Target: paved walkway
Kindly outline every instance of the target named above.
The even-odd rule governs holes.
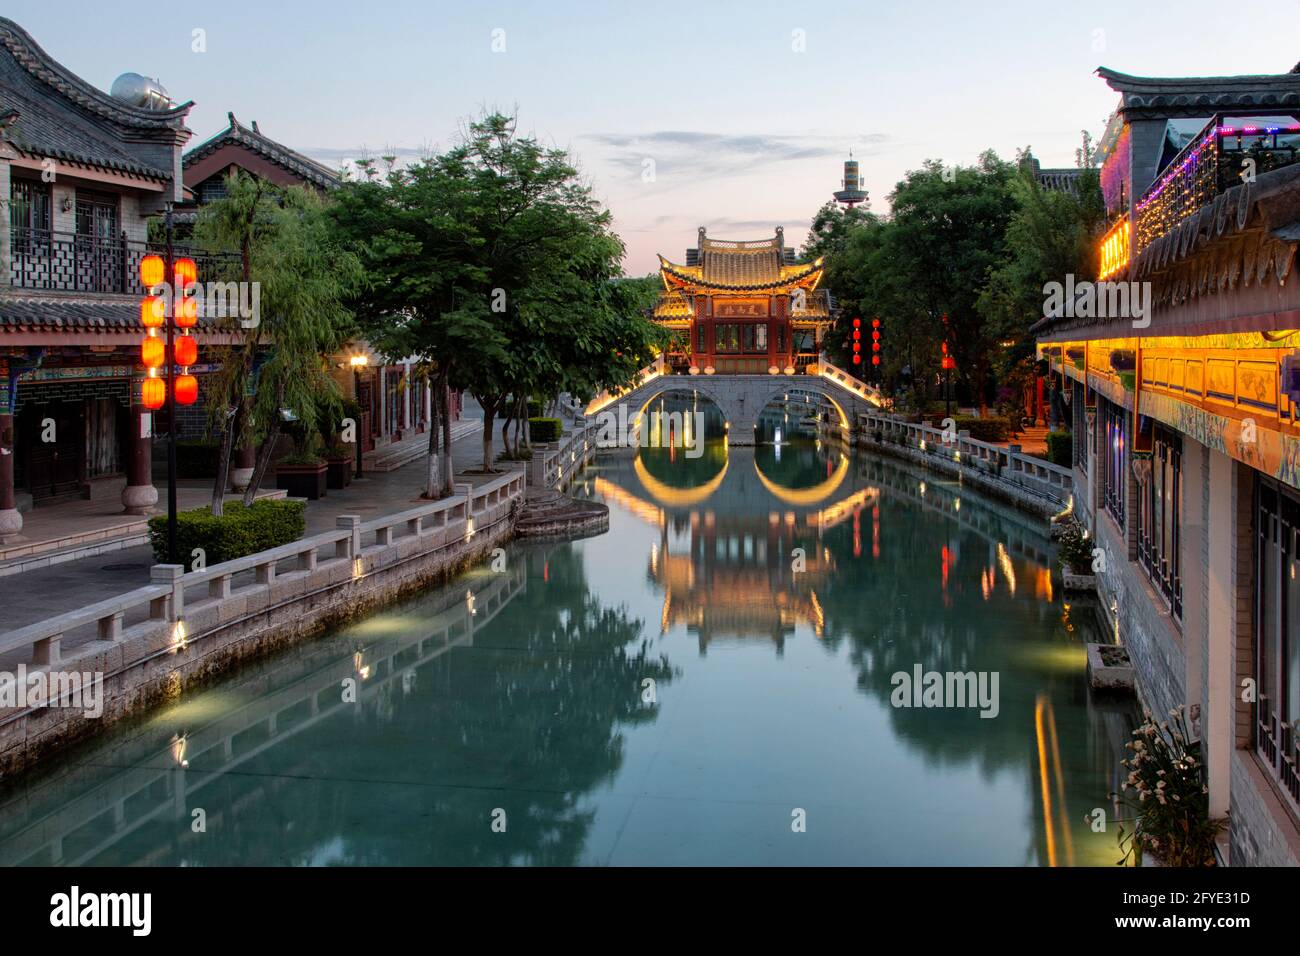
[[[149,570],[154,562],[150,546],[141,545],[0,578],[0,633],[14,629],[103,600],[149,583]],[[332,489],[324,498],[307,504],[306,536],[335,528],[338,515],[357,514],[364,520],[412,508],[427,502],[421,498],[426,474],[426,460],[420,458],[395,470],[355,480],[347,489]],[[482,467],[482,439],[480,429],[454,442],[452,448],[456,480],[478,484],[495,477],[464,473]],[[523,464],[497,463],[498,469],[523,468]],[[500,452],[499,423],[496,428],[494,452]],[[466,410],[472,416],[478,409],[472,408]]]

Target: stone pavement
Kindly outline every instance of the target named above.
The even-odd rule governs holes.
[[[0,633],[14,629],[103,600],[149,583],[149,570],[154,562],[150,546],[141,545],[0,578]],[[323,499],[308,503],[306,536],[334,529],[337,516],[345,514],[361,515],[363,521],[385,514],[406,510],[425,502],[420,496],[424,487],[426,460],[418,459],[395,470],[355,480],[347,489],[331,489]],[[481,428],[453,443],[452,449],[456,480],[477,484],[495,477],[463,473],[482,466]],[[500,452],[499,421],[494,429],[494,453]],[[524,463],[497,463],[497,469],[522,468]],[[478,408],[466,409],[471,416]],[[572,424],[565,419],[566,430]]]

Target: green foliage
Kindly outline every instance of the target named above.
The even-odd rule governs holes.
[[[209,566],[268,549],[297,540],[305,531],[305,502],[277,499],[260,499],[246,507],[238,503],[227,503],[222,516],[213,516],[208,506],[177,514],[177,544],[181,560],[189,561],[194,548],[202,548]],[[165,515],[150,517],[148,524],[150,540],[155,559],[160,562],[167,561],[167,519]]]
[[[1131,392],[1135,390],[1135,371],[1121,371],[1117,373],[1123,388],[1127,391]]]
[[[1071,467],[1073,462],[1073,435],[1067,431],[1054,431],[1047,434],[1046,439],[1047,460],[1052,463],[1064,467]]]
[[[1170,711],[1171,721],[1157,723],[1148,711],[1142,725],[1133,732],[1134,740],[1125,746],[1133,753],[1121,763],[1129,770],[1118,797],[1135,815],[1133,828],[1119,827],[1117,840],[1123,853],[1120,866],[1148,852],[1168,865],[1180,867],[1213,867],[1215,838],[1225,829],[1225,821],[1210,819],[1207,783],[1200,742],[1192,742],[1182,706]]]
[[[338,389],[328,367],[328,357],[344,344],[356,327],[344,300],[362,279],[358,258],[341,247],[332,229],[327,203],[312,190],[301,187],[283,189],[237,170],[226,178],[226,196],[201,208],[194,230],[195,240],[206,249],[234,253],[239,263],[229,274],[201,278],[256,283],[260,290],[259,323],[247,329],[233,316],[217,321],[235,339],[233,345],[213,346],[209,359],[219,367],[207,380],[209,426],[213,434],[222,434],[229,426],[236,430],[232,446],[262,444],[279,433],[281,408],[291,410],[307,435],[319,429],[322,410],[337,418]]]
[[[563,430],[563,422],[557,418],[534,417],[529,419],[529,432],[531,440],[535,442],[548,442],[560,440]]]
[[[1004,417],[991,417],[953,416],[957,432],[969,431],[969,437],[975,440],[994,443],[1007,441],[1011,434],[1011,423]],[[940,422],[936,427],[943,427]]]
[[[418,355],[456,388],[467,388],[484,406],[488,426],[510,396],[553,396],[565,390],[580,397],[627,385],[666,339],[646,316],[656,290],[644,280],[619,277],[624,244],[611,230],[611,213],[601,207],[566,153],[517,134],[515,117],[491,113],[470,124],[462,141],[444,153],[383,174],[372,164],[363,164],[363,177],[340,188],[337,227],[361,257],[371,281],[355,303],[368,340],[386,355]],[[485,429],[485,469],[489,466],[491,427]]]
[[[1079,574],[1091,574],[1094,543],[1087,531],[1072,513],[1061,520],[1061,531],[1058,541],[1058,560],[1063,567]]]

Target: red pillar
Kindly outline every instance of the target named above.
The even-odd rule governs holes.
[[[158,500],[158,492],[152,483],[152,412],[140,403],[144,375],[138,374],[132,377],[126,456],[128,478],[122,496],[125,513],[137,515],[151,514]]]
[[[7,361],[0,360],[0,542],[20,533],[23,525],[22,515],[16,508],[14,484],[14,459],[15,443],[12,398],[14,390]]]

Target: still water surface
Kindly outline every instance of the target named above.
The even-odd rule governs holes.
[[[1089,610],[1063,603],[1042,523],[899,463],[796,438],[785,445],[732,450],[715,441],[698,460],[659,448],[608,455],[587,472],[576,491],[607,502],[610,532],[577,543],[510,545],[501,572],[484,566],[443,587],[254,665],[78,752],[56,771],[0,794],[0,864],[309,865],[460,864],[639,864],[1110,865],[1117,857],[1114,831],[1094,833],[1084,815],[1109,803],[1131,719],[1127,709],[1089,701],[1083,642],[1092,639]],[[893,676],[921,670],[997,673],[997,715],[983,719],[978,708],[892,707]],[[357,683],[357,702],[344,700],[349,678]]]

